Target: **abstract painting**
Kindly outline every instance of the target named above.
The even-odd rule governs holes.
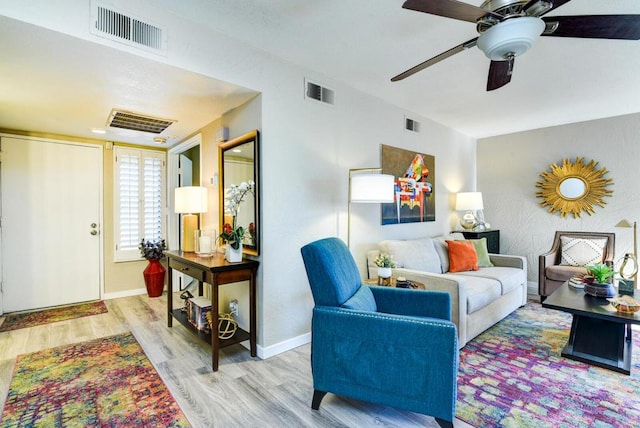
[[[382,145],[382,173],[395,176],[395,194],[393,203],[382,203],[382,225],[419,222],[435,221],[435,160],[434,156],[403,149]]]

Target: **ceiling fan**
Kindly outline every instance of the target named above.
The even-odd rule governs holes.
[[[392,78],[393,82],[401,80],[462,51],[477,46],[491,60],[486,91],[496,90],[510,82],[515,58],[525,53],[535,42],[541,36],[613,39],[634,40],[640,39],[640,15],[586,15],[541,17],[547,13],[569,2],[571,0],[486,0],[478,7],[455,0],[406,0],[402,8],[475,23],[479,36],[467,41],[423,62]]]

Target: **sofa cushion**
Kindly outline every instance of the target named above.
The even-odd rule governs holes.
[[[376,302],[372,292],[368,286],[363,285],[345,302],[340,306],[347,309],[352,309],[365,311],[376,312],[377,308]]]
[[[467,314],[471,314],[496,301],[501,295],[501,287],[499,282],[493,279],[478,277],[469,277],[465,276],[467,296]]]
[[[421,239],[401,240],[388,240],[382,241],[379,245],[381,253],[391,255],[396,263],[398,268],[404,268],[411,269],[433,273],[442,273],[440,259],[434,247],[432,238],[419,238]]]
[[[465,239],[462,233],[456,233],[458,232],[447,235],[445,235],[433,238],[433,244],[440,259],[440,263],[442,268],[442,273],[445,273],[449,271],[449,257],[448,246],[445,240],[463,240]]]
[[[448,244],[449,254],[450,272],[455,273],[455,272],[472,271],[478,270],[478,260],[474,245],[469,241],[455,241],[448,240],[444,241]]]
[[[552,265],[545,268],[545,275],[547,279],[555,281],[567,281],[572,277],[578,275],[587,273],[587,269],[583,267],[579,266]]]
[[[494,266],[490,259],[487,246],[487,241],[485,237],[478,239],[473,239],[469,240],[473,243],[477,255],[478,261],[478,267],[482,268],[483,267],[492,267]]]
[[[482,268],[477,271],[460,272],[458,275],[477,277],[492,279],[498,281],[501,287],[501,294],[504,295],[517,288],[522,286],[526,281],[524,270],[510,267],[490,267],[488,268]]]
[[[601,263],[603,259],[604,249],[607,243],[607,238],[580,238],[568,236],[561,236],[561,260],[560,265],[575,266],[583,266],[596,263]]]

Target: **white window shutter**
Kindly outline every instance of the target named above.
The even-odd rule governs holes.
[[[116,244],[115,249],[115,261],[137,260],[141,258],[138,247],[141,240],[156,240],[164,238],[165,226],[163,211],[165,204],[165,153],[150,150],[115,147],[115,183],[114,188]]]

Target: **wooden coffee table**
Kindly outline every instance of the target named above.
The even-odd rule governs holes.
[[[569,339],[561,354],[564,357],[588,363],[629,375],[631,370],[632,350],[632,339],[631,324],[640,324],[640,313],[626,314],[617,312],[606,298],[597,298],[586,294],[584,290],[571,287],[566,281],[562,286],[553,293],[542,303],[543,307],[571,313],[573,318]],[[640,301],[640,293],[636,290],[634,298]]]

